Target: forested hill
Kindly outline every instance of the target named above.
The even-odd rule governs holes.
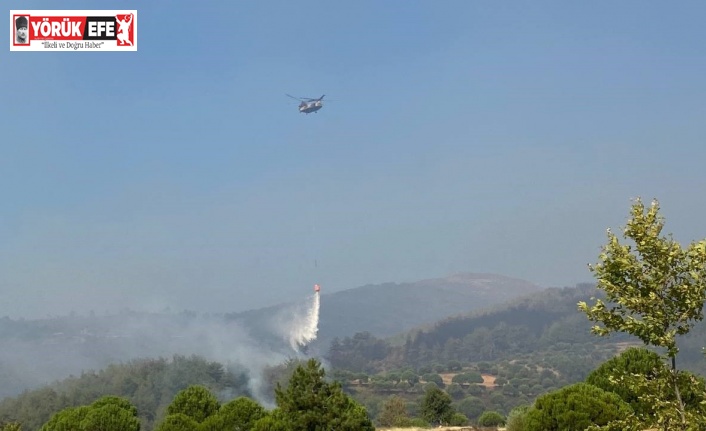
[[[206,358],[224,363],[236,362],[257,369],[261,364],[277,362],[297,353],[290,346],[287,335],[294,325],[293,315],[305,315],[308,299],[299,304],[283,304],[276,307],[229,315],[202,315],[187,311],[176,313],[145,313],[126,311],[116,315],[75,315],[35,320],[0,319],[0,397],[16,395],[25,390],[87,370],[98,370],[112,364],[139,358],[198,354]],[[462,274],[446,278],[409,283],[368,286],[332,293],[323,291],[317,344],[312,347],[311,354],[326,353],[333,337],[344,337],[359,331],[369,331],[382,337],[403,331],[459,313],[490,306],[541,289],[528,282],[498,275],[478,274]]]
[[[318,338],[317,344],[327,348],[335,337],[349,336],[357,332],[369,332],[379,337],[385,337],[400,333],[422,325],[433,323],[450,316],[482,309],[502,304],[509,300],[540,291],[541,287],[524,280],[493,274],[471,273],[462,273],[443,278],[406,283],[388,283],[377,285],[369,285],[329,294],[322,289]],[[231,315],[230,316],[256,331],[266,327],[268,319],[286,305]]]
[[[430,329],[413,331],[409,335],[410,347],[417,348],[423,345],[432,346],[442,346],[454,339],[461,339],[481,328],[491,329],[501,325],[508,327],[522,328],[521,332],[532,338],[541,337],[548,330],[553,342],[577,342],[590,341],[590,323],[585,316],[577,311],[577,302],[587,301],[598,293],[594,284],[580,284],[573,288],[556,288],[548,289],[541,293],[515,299],[499,307],[463,316],[456,316],[441,320]],[[567,332],[561,337],[555,337],[557,331]]]
[[[515,358],[521,355],[538,354],[548,351],[571,350],[571,346],[632,341],[624,337],[600,339],[590,334],[590,322],[577,309],[577,301],[588,300],[597,293],[594,285],[585,284],[570,288],[553,288],[511,301],[503,305],[465,315],[450,317],[426,328],[413,330],[392,340],[383,340],[366,333],[335,340],[331,347],[330,358],[334,366],[344,369],[373,371],[408,366],[418,367],[457,361],[468,363],[483,361],[491,362]]]
[[[555,362],[551,365],[566,375],[579,379],[588,371],[605,359],[606,349],[618,351],[629,345],[644,345],[638,338],[618,333],[604,339],[589,332],[592,324],[577,308],[577,303],[601,295],[594,284],[581,284],[574,287],[552,288],[510,301],[505,304],[466,314],[443,319],[432,325],[412,330],[392,338],[381,338],[369,333],[358,333],[353,336],[334,339],[329,355],[333,366],[343,370],[373,372],[408,367],[418,368],[454,362],[465,364],[516,360],[522,356],[538,363]],[[680,367],[702,374],[706,373],[706,360],[702,350],[706,345],[706,322],[699,322],[690,333],[679,340],[679,355]]]
[[[245,372],[236,368],[228,370],[224,365],[195,356],[188,357],[175,356],[171,359],[141,359],[118,365],[112,365],[101,371],[83,373],[79,376],[74,376],[33,391],[27,391],[14,398],[7,398],[0,400],[0,429],[3,423],[21,422],[23,431],[37,431],[57,412],[66,408],[90,404],[101,397],[109,395],[124,397],[137,407],[142,430],[149,430],[164,417],[166,407],[170,404],[177,393],[191,385],[204,385],[224,399],[232,399],[239,396],[252,396],[249,386],[249,378]]]

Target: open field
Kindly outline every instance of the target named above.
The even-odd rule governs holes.
[[[483,383],[479,383],[478,385],[483,386],[489,389],[496,387],[495,381],[496,377],[492,375],[488,374],[481,374],[483,379]],[[452,384],[452,380],[458,373],[440,373],[444,385],[448,385]]]

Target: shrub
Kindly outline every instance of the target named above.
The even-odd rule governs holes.
[[[525,431],[526,421],[527,415],[531,407],[530,405],[522,405],[516,407],[510,411],[507,418],[506,427],[506,431]]]
[[[452,426],[463,426],[467,425],[469,421],[467,417],[461,413],[455,412],[451,417],[449,421],[449,425]]]
[[[632,409],[618,395],[603,390],[595,386],[584,383],[578,383],[538,397],[533,407],[528,411],[525,431],[572,431],[584,430],[593,424],[603,426],[614,420],[625,418],[632,413]]]
[[[467,417],[473,419],[477,418],[481,415],[485,408],[483,402],[480,398],[469,396],[464,399],[457,405],[456,409]]]
[[[503,416],[499,413],[495,411],[486,411],[480,416],[478,420],[478,424],[483,427],[501,426],[505,424],[505,420]]]

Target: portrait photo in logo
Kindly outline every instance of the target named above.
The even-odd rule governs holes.
[[[30,51],[53,52],[104,52],[109,51],[136,52],[138,44],[138,10],[37,10],[18,9],[9,11],[8,24],[10,33],[8,39],[10,51],[26,52]]]
[[[116,20],[118,27],[118,36],[117,34],[118,45],[126,45],[133,46],[133,35],[131,35],[131,26],[133,19],[133,14],[127,14],[125,15],[117,15]]]
[[[20,16],[15,19],[15,44],[29,44],[29,34],[28,30],[29,22],[29,17],[25,16]]]

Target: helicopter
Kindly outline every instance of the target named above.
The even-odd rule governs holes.
[[[323,95],[319,98],[304,98],[296,97],[286,94],[289,97],[293,99],[298,100],[301,102],[298,107],[300,113],[308,114],[314,112],[316,112],[324,106],[322,101],[325,95]]]

